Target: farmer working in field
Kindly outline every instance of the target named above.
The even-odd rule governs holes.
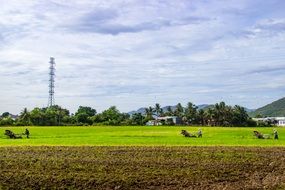
[[[278,133],[276,129],[273,130],[274,134],[274,139],[278,139]]]
[[[28,129],[26,129],[24,134],[28,137],[26,138],[29,138],[30,133]]]
[[[202,137],[202,131],[199,127],[197,134],[198,137]]]

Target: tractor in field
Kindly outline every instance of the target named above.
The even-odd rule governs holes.
[[[19,134],[16,134],[10,130],[5,130],[4,136],[5,134],[7,136],[11,139],[20,139],[23,137]]]

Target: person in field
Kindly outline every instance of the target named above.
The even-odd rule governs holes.
[[[25,132],[24,134],[28,137],[26,138],[29,138],[30,133],[28,129],[26,127]]]
[[[273,130],[274,138],[274,139],[278,139],[278,133],[276,129]]]
[[[199,128],[197,134],[198,138],[202,137],[202,132],[201,128]]]

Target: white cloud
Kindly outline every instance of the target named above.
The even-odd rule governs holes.
[[[91,105],[100,111],[112,105],[116,105],[123,111],[127,111],[158,102],[162,104],[174,104],[178,102],[211,103],[226,100],[231,104],[241,104],[248,107],[257,107],[269,102],[280,96],[284,90],[282,73],[278,72],[278,68],[282,68],[285,34],[283,27],[284,21],[284,14],[281,5],[282,1],[267,2],[243,0],[238,3],[229,1],[187,1],[181,0],[173,2],[149,1],[67,1],[63,0],[43,1],[22,1],[18,0],[8,1],[2,0],[0,10],[0,81],[2,95],[0,99],[0,111],[18,112],[24,107],[45,106],[47,102],[48,80],[48,62],[50,56],[55,56],[57,65],[56,92],[56,102],[61,105],[74,111],[78,105]],[[255,102],[257,90],[260,95],[260,102]]]

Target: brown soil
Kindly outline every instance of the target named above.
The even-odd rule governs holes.
[[[246,148],[224,147],[2,147],[0,150],[0,189],[94,189],[201,189],[285,189],[285,148]]]

